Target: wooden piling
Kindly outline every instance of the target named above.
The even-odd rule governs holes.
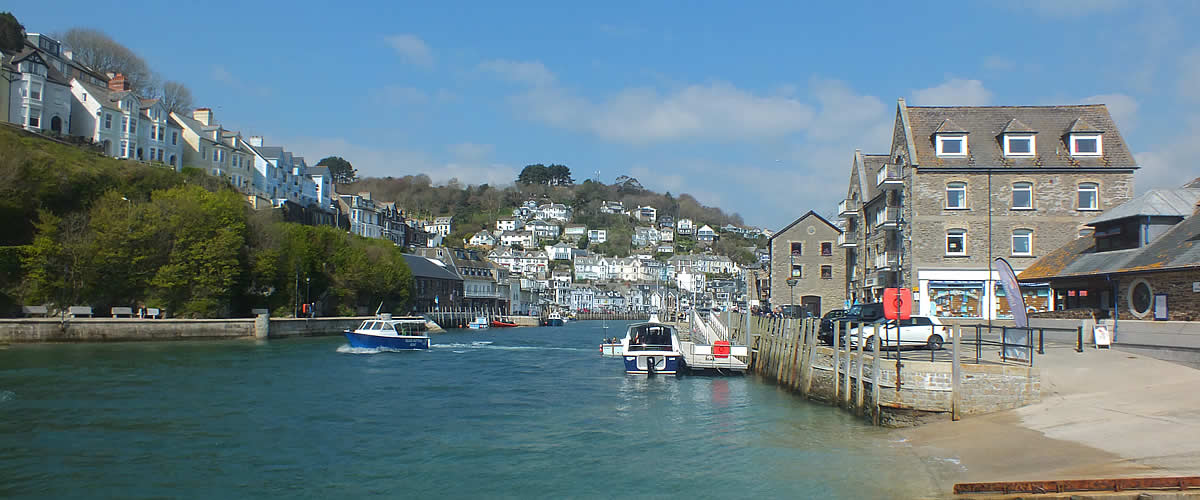
[[[881,407],[880,400],[881,364],[879,353],[880,347],[880,340],[877,335],[873,340],[873,355],[872,396],[874,408],[873,423],[878,426],[880,423],[880,411]]]
[[[960,349],[961,325],[953,325],[952,354],[952,372],[951,383],[952,387],[951,402],[951,413],[952,421],[958,421],[960,418],[959,409],[960,405],[961,389],[960,385],[961,381],[960,353]]]
[[[858,348],[858,359],[856,371],[856,387],[855,408],[856,414],[861,416],[863,411],[864,401],[863,360],[864,360],[862,343],[860,340]],[[878,339],[878,323],[874,328],[874,332],[873,336]],[[878,356],[877,351],[872,354]]]
[[[841,393],[840,386],[840,362],[841,334],[842,322],[835,321],[833,327],[833,370],[833,401],[838,401]]]

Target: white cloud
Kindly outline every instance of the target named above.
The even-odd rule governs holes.
[[[409,34],[397,34],[384,37],[385,42],[404,60],[409,63],[424,66],[430,66],[433,62],[433,55],[431,50],[427,44],[420,38],[415,35]]]
[[[489,157],[494,152],[494,146],[490,144],[482,144],[467,142],[452,144],[447,147],[448,152],[453,155],[456,159],[469,162],[473,161],[477,162]]]
[[[362,177],[378,177],[426,174],[436,183],[444,183],[453,178],[459,179],[462,183],[475,185],[486,183],[493,185],[510,185],[518,175],[517,169],[513,166],[491,161],[484,157],[470,158],[459,158],[451,162],[440,161],[423,152],[377,147],[350,142],[343,138],[322,138],[300,137],[285,140],[281,143],[293,145],[296,154],[308,158],[322,158],[333,155],[341,156],[351,162]],[[475,144],[477,152],[488,146]]]
[[[782,136],[801,131],[811,125],[814,115],[812,107],[796,99],[777,96],[758,96],[725,83],[713,83],[704,85],[690,85],[667,94],[648,88],[629,88],[601,102],[595,102],[575,96],[560,88],[540,88],[512,98],[514,107],[527,118],[559,127],[588,131],[608,140],[630,143],[644,143],[695,138],[726,140]]]
[[[809,132],[810,137],[820,140],[832,140],[850,138],[857,141],[866,141],[857,147],[872,149],[888,147],[883,142],[889,140],[892,124],[890,113],[891,108],[875,96],[857,94],[842,82],[838,81],[814,81],[812,93],[820,105],[821,110]]]
[[[1200,101],[1200,96],[1197,92],[1200,87],[1200,48],[1192,48],[1184,53],[1179,59],[1178,64],[1177,91],[1180,97],[1193,101]]]
[[[1105,104],[1120,130],[1127,132],[1136,128],[1137,120],[1137,112],[1139,108],[1139,104],[1136,99],[1128,95],[1117,93],[1107,94],[1097,95],[1085,98],[1082,101],[1089,104]]]
[[[1200,142],[1193,140],[1200,132],[1200,113],[1194,112],[1184,117],[1178,124],[1182,132],[1146,151],[1134,154],[1141,169],[1135,174],[1135,187],[1139,193],[1156,188],[1176,188],[1200,175],[1200,171],[1195,166],[1195,160],[1200,154]]]
[[[497,59],[483,62],[478,65],[479,70],[491,73],[508,81],[535,86],[544,86],[554,84],[556,76],[539,61],[517,61],[502,59]]]
[[[990,104],[992,97],[992,93],[984,87],[982,81],[957,78],[952,78],[944,83],[934,87],[913,91],[910,104],[922,106],[978,106]]]

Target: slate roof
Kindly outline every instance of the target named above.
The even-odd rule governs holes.
[[[40,54],[41,50],[34,47],[28,46],[13,56],[11,62],[13,66],[18,66],[19,63],[27,59],[37,59],[39,63],[45,65],[47,69],[46,79],[51,82],[66,86],[70,86],[70,78],[63,74],[47,61],[48,58]]]
[[[773,240],[775,236],[781,235],[794,226],[809,217],[815,217],[822,222],[834,229],[839,233],[843,232],[840,228],[815,212],[816,211],[809,210],[808,212],[795,220],[794,221],[778,231],[769,240]]]
[[[1101,104],[1051,106],[1004,106],[952,107],[906,106],[901,102],[901,112],[907,114],[906,140],[913,144],[915,157],[909,160],[920,167],[1106,167],[1137,168],[1137,163],[1120,133],[1106,106]],[[1098,157],[1070,157],[1066,139],[1069,132],[1102,132],[1103,155]],[[1036,132],[1035,157],[1004,157],[1003,152],[1003,132],[1013,132],[1021,128]],[[968,136],[968,157],[936,157],[934,135],[939,132],[965,132]],[[1020,127],[1014,125],[1014,120],[1019,121]]]
[[[407,264],[410,269],[412,276],[417,277],[451,280],[462,281],[462,277],[458,276],[455,272],[429,258],[416,255],[407,254],[403,254]]]
[[[108,108],[119,111],[121,107],[116,103],[123,97],[124,92],[116,93],[105,87],[97,86],[77,78],[72,81],[79,84],[95,101]]]
[[[1171,227],[1163,235],[1141,248],[1095,253],[1094,238],[1081,237],[1041,258],[1019,275],[1021,281],[1033,281],[1064,277],[1101,275],[1200,267],[1200,214],[1196,214]]]
[[[1186,217],[1193,214],[1200,199],[1200,189],[1183,189],[1159,189],[1151,190],[1129,201],[1107,211],[1086,224],[1093,225],[1125,218],[1139,216],[1169,216]]]
[[[260,153],[260,154],[267,158],[281,158],[283,155],[283,147],[263,146],[254,148]]]

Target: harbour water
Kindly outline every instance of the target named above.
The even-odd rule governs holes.
[[[602,358],[598,351],[602,322],[590,320],[559,327],[454,331],[433,336],[433,349],[426,352],[380,352],[351,350],[341,336],[270,341],[15,345],[0,350],[0,498],[362,498],[901,498],[930,495],[927,465],[914,458],[887,430],[871,427],[840,410],[805,401],[749,376],[626,376],[619,358]],[[623,324],[610,323],[609,335],[624,335]]]

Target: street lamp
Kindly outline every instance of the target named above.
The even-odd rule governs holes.
[[[798,283],[798,279],[793,277],[786,280],[787,285],[790,287],[789,304],[794,308],[794,288]]]
[[[306,284],[306,288],[305,303],[308,307],[309,317],[313,317],[312,304],[310,303],[311,277],[306,276],[305,280]]]

